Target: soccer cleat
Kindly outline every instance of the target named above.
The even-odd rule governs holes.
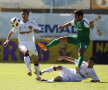
[[[40,47],[44,50],[46,51],[47,49],[45,45],[40,43],[38,43],[39,47]]]
[[[49,81],[46,79],[42,79],[39,81]]]
[[[52,83],[55,81],[53,79],[49,79],[48,81],[47,79],[47,82]]]
[[[30,70],[29,70],[27,74],[30,76],[32,76],[32,74]]]
[[[40,81],[41,79],[41,77],[36,77],[36,80]]]

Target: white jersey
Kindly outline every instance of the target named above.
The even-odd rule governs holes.
[[[17,28],[12,28],[12,30],[10,31],[14,32],[18,31],[18,39],[19,43],[25,41],[33,41],[34,43],[34,34],[33,30],[36,29],[37,30],[41,30],[41,29],[37,24],[35,21],[31,20],[28,20],[25,24],[21,19],[20,24]],[[29,26],[32,26],[32,29],[29,28]]]
[[[73,82],[78,82],[86,79],[91,78],[94,80],[99,80],[98,76],[97,76],[95,71],[94,68],[88,68],[88,63],[83,61],[83,62],[80,68],[80,73],[76,73],[76,69],[67,68],[63,66],[62,65],[62,70],[60,71],[60,75],[62,78],[63,83],[64,81],[67,82],[67,81],[70,82],[68,81]],[[78,63],[78,62],[76,59],[75,62],[76,66]]]
[[[84,61],[83,62],[80,68],[80,73],[81,75],[84,79],[91,78],[94,80],[99,80],[98,76],[97,76],[95,71],[94,68],[88,68],[88,63]],[[78,64],[78,60],[75,60],[75,64],[77,65]]]

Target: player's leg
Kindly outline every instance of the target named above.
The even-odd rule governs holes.
[[[71,75],[72,74],[70,69],[63,66],[56,66],[54,67],[53,67],[43,70],[42,73],[49,73],[55,71],[59,71],[60,76],[58,76],[54,78],[49,80],[43,79],[43,81],[54,82],[62,82],[60,81],[65,82],[70,81],[69,75]]]
[[[78,50],[78,57],[79,55],[78,60],[78,67],[76,68],[78,72],[80,71],[80,67],[82,63],[84,58],[84,54],[87,49],[89,44],[87,44],[83,42],[81,43],[79,43]]]
[[[36,55],[31,55],[31,59],[33,60],[35,73],[36,73],[36,79],[40,80],[38,79],[40,79],[39,74],[40,70],[38,60],[38,56]]]
[[[36,75],[36,79],[39,80],[40,79],[39,74],[40,69],[39,68],[38,57],[38,53],[35,46],[34,42],[30,41],[28,42],[27,41],[28,44],[27,45],[28,51],[29,49],[29,54],[31,58],[31,60],[32,60],[34,64],[34,68]]]
[[[30,61],[31,61],[29,56],[29,52],[25,46],[23,45],[19,45],[20,50],[24,55],[24,61],[27,67],[28,71],[27,75],[28,74],[30,76],[32,76],[31,70]]]
[[[58,70],[62,70],[62,66],[53,66],[55,67],[48,68],[42,71],[41,70],[41,74],[46,73],[50,73]]]
[[[57,77],[50,79],[42,79],[39,81],[43,81],[54,82],[61,82],[62,81],[62,77],[61,76],[57,76]]]
[[[84,54],[85,51],[84,48],[80,48],[78,51],[78,57],[79,55],[78,60],[78,67],[80,67],[83,61],[84,56],[83,58]]]
[[[61,82],[62,81],[62,77],[60,76],[58,76],[54,78],[54,81],[57,82]]]
[[[41,70],[41,74],[46,73],[50,73],[55,71],[59,71],[62,70],[62,66],[53,66],[55,67],[48,68],[42,71]],[[61,76],[58,76],[52,79],[47,79],[49,80],[45,79],[40,80],[42,81],[55,82],[59,82],[63,80],[62,79]]]
[[[62,77],[61,76],[57,76],[57,77],[50,79],[49,79],[45,81],[52,82],[61,82],[62,81]]]
[[[61,37],[57,39],[55,39],[47,45],[45,46],[44,44],[38,43],[39,46],[45,50],[47,50],[49,48],[59,44],[61,42],[67,42],[67,36],[63,37]]]

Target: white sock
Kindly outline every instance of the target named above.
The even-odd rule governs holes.
[[[50,79],[49,78],[48,82],[54,82],[54,78]]]
[[[27,67],[28,71],[31,71],[30,58],[29,56],[24,56],[24,61]]]
[[[49,68],[48,68],[40,72],[43,73],[49,73],[54,71],[53,67]]]
[[[35,78],[39,78],[39,71],[40,73],[39,65],[37,66],[34,65],[34,69],[36,73],[37,77]]]

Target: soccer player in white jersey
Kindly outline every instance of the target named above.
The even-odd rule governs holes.
[[[58,76],[50,80],[44,79],[42,79],[42,81],[55,82],[53,81],[58,82],[79,82],[86,79],[91,78],[92,79],[91,82],[100,82],[100,81],[97,75],[96,74],[96,73],[93,67],[95,63],[96,58],[94,57],[90,57],[90,60],[89,58],[88,62],[83,61],[83,62],[80,68],[80,72],[78,73],[77,74],[76,69],[67,68],[63,66],[58,66],[49,68],[42,71],[41,74],[45,73],[49,73],[55,71],[59,71],[60,75],[61,76]],[[60,61],[64,59],[67,60],[71,62],[73,62],[77,65],[78,64],[78,60],[75,59],[70,57],[64,56],[62,56],[57,59]]]
[[[38,55],[35,45],[34,33],[39,33],[39,32],[41,29],[37,24],[35,21],[31,20],[29,20],[29,11],[25,9],[26,10],[22,10],[21,14],[22,16],[22,20],[20,21],[20,25],[16,28],[17,27],[13,27],[8,36],[6,41],[4,42],[4,46],[7,46],[10,39],[16,31],[18,31],[18,35],[19,47],[20,51],[23,52],[24,56],[24,60],[26,65],[28,69],[28,75],[31,76],[32,76],[31,68],[30,63],[30,58],[33,60],[35,72],[36,74],[36,79],[38,80],[40,79],[39,72],[38,56]]]

